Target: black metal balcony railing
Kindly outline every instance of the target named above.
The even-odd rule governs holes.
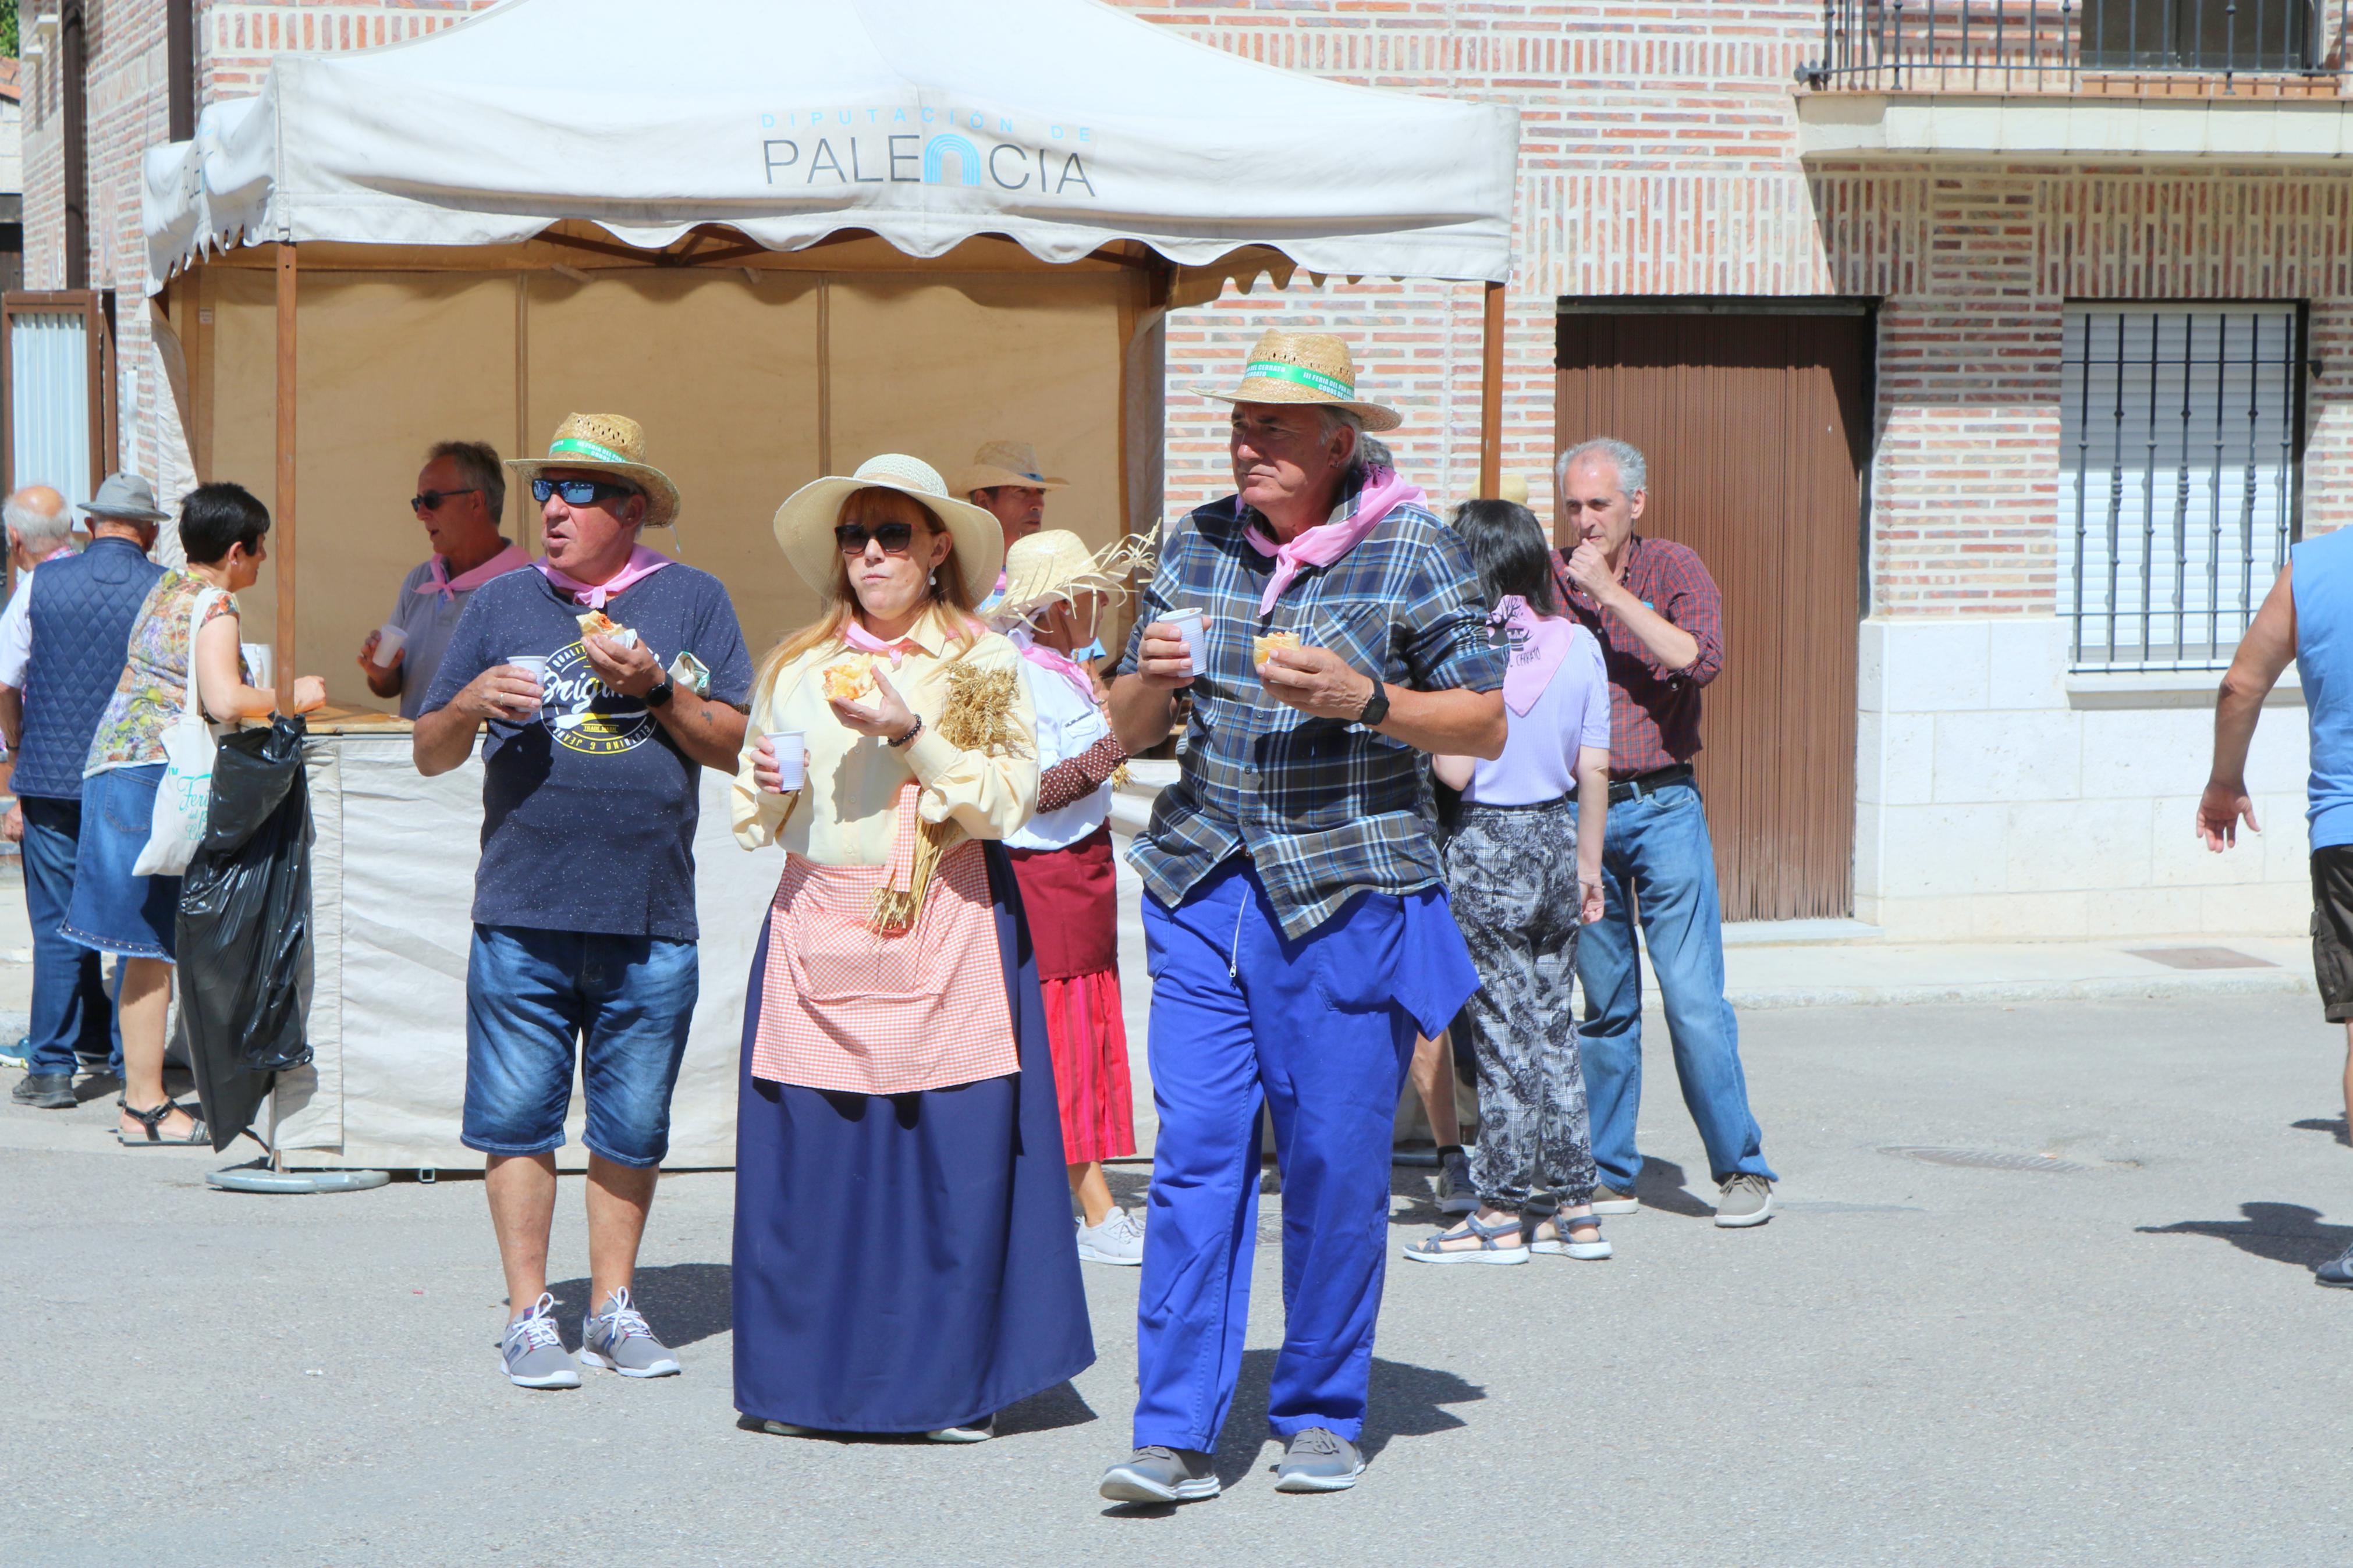
[[[2272,96],[2333,95],[2345,70],[2344,47],[2353,0],[1823,0],[1823,57],[1799,68],[1799,79],[1813,89],[1882,91],[2217,93]]]

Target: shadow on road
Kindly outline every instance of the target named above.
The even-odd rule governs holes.
[[[1647,1156],[1637,1178],[1635,1194],[1646,1208],[1692,1217],[1712,1218],[1715,1208],[1686,1190],[1686,1174],[1681,1164]]]
[[[2251,1202],[2241,1205],[2242,1221],[2185,1221],[2165,1226],[2135,1227],[2141,1234],[2205,1236],[2225,1240],[2241,1250],[2267,1260],[2311,1268],[2340,1254],[2353,1242],[2353,1226],[2319,1224],[2319,1212],[2307,1206],[2269,1202]]]
[[[2353,1136],[2349,1136],[2346,1119],[2342,1115],[2335,1117],[2318,1117],[2301,1120],[2291,1124],[2292,1129],[2329,1132],[2339,1146],[2353,1147]]]
[[[732,1268],[727,1264],[689,1263],[638,1268],[635,1274],[631,1297],[664,1343],[675,1349],[731,1331]],[[586,1277],[551,1283],[549,1287],[567,1345],[572,1347],[581,1320],[590,1310],[591,1280]]]

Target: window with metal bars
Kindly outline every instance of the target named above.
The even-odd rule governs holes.
[[[2072,666],[2080,671],[2223,668],[2300,531],[2303,313],[2297,304],[2131,305],[2074,303],[2065,308],[2062,422],[2060,613],[2072,623]]]

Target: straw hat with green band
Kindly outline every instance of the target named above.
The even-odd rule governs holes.
[[[504,466],[525,484],[546,469],[560,468],[607,473],[641,489],[649,501],[645,526],[673,526],[682,509],[679,488],[666,474],[644,461],[645,437],[643,427],[632,418],[610,414],[585,415],[568,414],[558,427],[545,458],[509,459]]]
[[[1194,389],[1203,395],[1229,403],[1325,405],[1345,408],[1358,416],[1367,432],[1379,433],[1397,429],[1403,420],[1393,408],[1356,398],[1356,371],[1345,342],[1337,336],[1269,330],[1252,349],[1239,385],[1230,390],[1202,385]]]

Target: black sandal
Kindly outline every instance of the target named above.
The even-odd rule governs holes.
[[[161,1135],[160,1125],[173,1111],[183,1109],[167,1097],[165,1101],[144,1111],[122,1104],[123,1112],[142,1123],[144,1130],[144,1139],[126,1135],[118,1129],[118,1142],[124,1146],[135,1148],[209,1145],[211,1142],[205,1121],[200,1116],[193,1117],[189,1136],[183,1138],[167,1138]]]

